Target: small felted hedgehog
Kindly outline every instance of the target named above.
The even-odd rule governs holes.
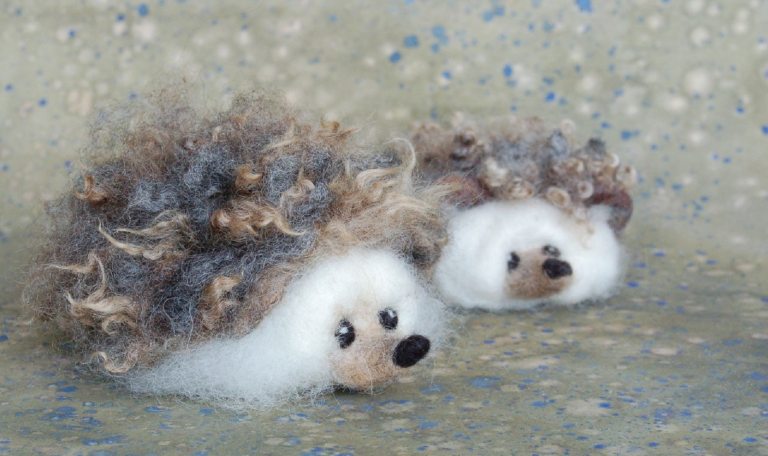
[[[455,305],[491,309],[525,309],[544,302],[567,305],[608,297],[622,276],[622,249],[617,239],[632,215],[632,200],[628,192],[635,179],[635,169],[621,165],[618,156],[607,152],[603,141],[591,139],[582,147],[574,147],[568,133],[568,123],[559,129],[549,130],[540,119],[512,119],[473,125],[458,115],[451,129],[424,123],[415,132],[412,139],[419,158],[419,169],[428,181],[451,183],[460,189],[454,194],[455,208],[448,224],[449,240],[435,268],[434,281],[446,300]]]
[[[94,133],[89,156],[71,191],[49,206],[48,242],[37,261],[25,297],[40,319],[56,323],[100,369],[125,381],[134,391],[174,394],[218,401],[228,405],[263,406],[338,386],[366,391],[390,381],[425,357],[442,338],[444,316],[442,304],[427,292],[422,277],[436,260],[445,236],[438,207],[436,188],[416,189],[410,180],[416,157],[392,149],[370,154],[351,142],[351,132],[334,123],[308,124],[279,100],[264,94],[240,95],[226,112],[207,118],[185,104],[182,96],[167,92],[133,110],[108,112]]]

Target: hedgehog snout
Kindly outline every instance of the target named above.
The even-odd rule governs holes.
[[[572,275],[573,271],[569,263],[558,259],[550,258],[544,262],[542,267],[546,275],[551,279],[557,279],[568,276]]]
[[[393,360],[396,365],[403,368],[411,367],[424,358],[429,351],[430,347],[430,342],[428,338],[420,335],[413,335],[399,342],[394,351]]]

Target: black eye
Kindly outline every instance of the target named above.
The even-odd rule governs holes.
[[[519,266],[520,261],[520,257],[514,252],[512,252],[509,257],[507,265],[509,271],[511,271],[515,269]]]
[[[547,245],[543,247],[542,252],[546,255],[555,258],[559,258],[561,254],[560,250],[557,248],[551,245]]]
[[[379,321],[382,326],[387,330],[392,330],[396,328],[398,323],[398,317],[396,311],[390,308],[387,308],[379,312]]]
[[[350,322],[343,318],[339,324],[339,326],[335,333],[335,337],[337,338],[340,348],[344,349],[350,346],[354,342],[355,338],[355,332],[354,328]]]

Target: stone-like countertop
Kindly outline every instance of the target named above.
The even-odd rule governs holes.
[[[768,454],[768,240],[768,1],[661,0],[391,1],[236,1],[150,0],[145,2],[1,0],[0,5],[0,331],[0,454],[407,454],[436,452],[448,454],[741,454]],[[380,140],[407,133],[413,121],[431,118],[446,122],[457,109],[476,116],[537,115],[553,123],[571,119],[581,140],[595,134],[640,171],[635,217],[625,235],[630,258],[627,278],[611,301],[572,309],[500,314],[464,314],[454,348],[376,396],[336,394],[266,412],[232,412],[205,404],[134,396],[84,372],[27,322],[18,301],[24,266],[36,241],[41,203],[62,189],[86,141],[89,121],[102,109],[184,77],[195,82],[211,105],[223,105],[235,91],[253,86],[277,87],[295,104],[363,128],[364,135]]]

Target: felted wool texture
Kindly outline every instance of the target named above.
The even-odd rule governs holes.
[[[398,342],[415,334],[427,337],[435,348],[444,340],[444,308],[419,282],[416,271],[392,252],[376,249],[352,249],[343,255],[320,258],[289,286],[282,300],[253,331],[241,338],[208,341],[191,349],[176,352],[153,368],[137,372],[128,378],[132,389],[142,392],[174,394],[214,401],[232,407],[267,407],[305,395],[315,395],[331,389],[335,385],[350,385],[350,374],[368,378],[355,388],[367,390],[393,379],[403,370],[392,363],[392,355]],[[347,348],[341,348],[335,333],[342,319],[354,326],[355,338]],[[378,314],[386,309],[395,312],[399,321],[394,329],[383,329]],[[375,366],[380,354],[386,359],[387,368]]]
[[[610,212],[606,206],[596,206],[590,209],[586,221],[577,220],[542,199],[532,198],[521,201],[493,201],[455,213],[448,225],[450,240],[435,268],[434,282],[448,303],[465,307],[496,310],[509,309],[527,309],[544,302],[560,305],[572,305],[586,300],[602,299],[610,296],[622,277],[624,262],[623,250],[609,224]],[[546,246],[552,246],[560,251],[559,259],[568,263],[572,270],[565,288],[555,294],[539,298],[523,299],[512,296],[515,290],[510,290],[508,264],[511,253],[516,253],[520,258],[520,269],[528,267],[540,274],[543,258],[537,254]]]
[[[333,122],[318,122],[285,105],[281,97],[259,91],[238,95],[228,110],[211,114],[191,108],[183,91],[170,88],[124,106],[111,107],[98,115],[80,169],[69,190],[47,208],[45,241],[29,279],[25,300],[38,318],[60,328],[86,360],[105,373],[121,376],[150,366],[172,353],[204,342],[247,335],[280,303],[286,287],[317,259],[342,254],[355,247],[391,251],[421,274],[430,270],[446,237],[437,201],[442,194],[440,188],[414,185],[411,177],[415,162],[412,151],[394,142],[378,149],[355,143],[352,130]]]
[[[611,208],[610,224],[618,234],[623,230],[632,215],[632,200],[628,192],[636,180],[636,171],[630,166],[622,165],[619,156],[607,151],[604,142],[594,137],[578,148],[574,143],[572,123],[564,121],[558,128],[550,128],[539,118],[496,118],[480,122],[457,113],[451,125],[446,127],[431,123],[421,124],[412,135],[412,141],[419,157],[419,171],[426,180],[459,183],[463,189],[454,195],[458,204],[469,206],[492,200],[516,201],[531,198],[542,198],[577,218],[584,220],[590,207],[601,203]]]

